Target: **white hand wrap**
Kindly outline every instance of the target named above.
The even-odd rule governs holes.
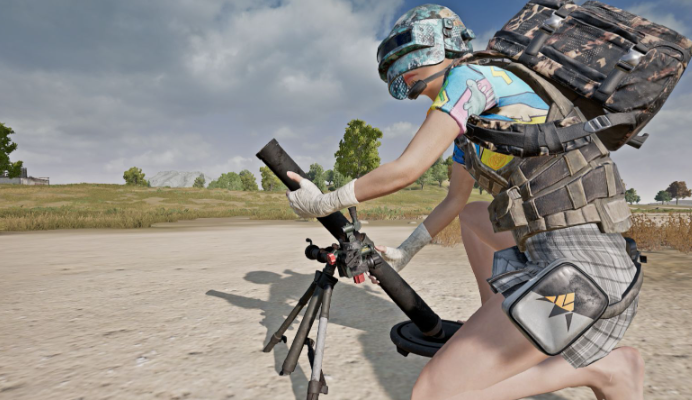
[[[424,247],[432,241],[432,238],[422,222],[407,239],[397,248],[387,248],[385,252],[381,253],[384,259],[399,273],[408,264],[412,257]]]
[[[355,196],[354,189],[355,179],[333,192],[323,194],[317,186],[308,179],[303,179],[300,183],[301,189],[288,193],[289,204],[292,208],[300,217],[309,218],[323,217],[346,208],[359,204]]]

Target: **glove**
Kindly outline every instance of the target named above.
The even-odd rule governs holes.
[[[384,259],[399,273],[408,264],[412,257],[424,247],[432,241],[432,238],[422,222],[407,239],[397,248],[389,248],[385,246],[376,246],[376,248],[381,254]]]
[[[309,218],[323,217],[343,209],[359,204],[354,192],[355,179],[333,192],[323,194],[317,186],[312,182],[293,172],[289,172],[288,177],[300,183],[301,189],[291,192],[287,192],[287,196],[291,207],[300,217]]]

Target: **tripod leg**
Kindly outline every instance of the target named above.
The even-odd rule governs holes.
[[[319,308],[318,308],[322,295],[322,288],[317,287],[312,296],[309,303],[304,316],[302,320],[288,354],[283,364],[280,375],[289,375],[294,371],[297,364],[300,353],[311,328]]]
[[[277,343],[279,343],[283,338],[285,342],[284,334],[293,322],[299,313],[308,302],[312,296],[314,292],[316,287],[316,283],[314,281],[300,299],[298,303],[287,317],[281,326],[272,336],[269,342],[264,348],[263,350],[265,353],[271,351]]]
[[[332,291],[333,287],[327,283],[323,290],[322,305],[320,315],[315,352],[314,362],[312,366],[312,375],[308,387],[308,391],[307,400],[317,400],[321,390],[322,365],[325,345],[326,335]]]
[[[307,338],[306,341],[306,345],[308,348],[308,357],[311,369],[312,370],[314,363],[314,358],[315,352],[314,348],[315,344],[314,340]],[[319,392],[323,394],[328,394],[328,388],[325,381],[324,374],[320,370],[320,383],[321,387]]]

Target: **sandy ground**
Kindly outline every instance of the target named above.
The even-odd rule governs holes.
[[[304,352],[297,370],[290,377],[277,375],[288,349],[282,342],[272,354],[260,352],[269,335],[276,330],[310,282],[318,264],[303,257],[306,236],[325,246],[333,241],[317,223],[234,220],[205,220],[163,225],[147,230],[82,230],[0,234],[0,399],[304,399],[310,369]],[[324,399],[407,399],[416,377],[428,359],[412,355],[403,359],[389,340],[390,327],[406,318],[377,286],[341,280],[334,292],[324,366],[330,394]],[[692,399],[690,289],[692,284],[691,257],[672,252],[649,253],[649,264],[645,265],[646,280],[640,301],[639,313],[622,344],[638,347],[646,360],[646,399]],[[440,316],[447,319],[466,319],[480,304],[476,286],[462,246],[451,248],[428,246],[402,274]],[[410,233],[414,225],[400,224],[385,226],[370,224],[363,229],[378,243],[396,245]],[[541,400],[590,399],[589,391],[582,388],[534,397]],[[295,331],[287,331],[290,341]]]

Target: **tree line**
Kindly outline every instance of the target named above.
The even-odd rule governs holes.
[[[692,196],[692,190],[688,189],[685,181],[674,181],[669,185],[667,189],[659,191],[653,199],[658,202],[660,201],[662,205],[675,199],[677,206],[680,199],[684,199]],[[638,203],[642,200],[633,187],[625,191],[625,199],[629,204]]]
[[[333,169],[326,170],[318,163],[312,163],[307,173],[307,177],[322,191],[333,191],[344,185],[355,178],[359,178],[378,167],[381,162],[378,149],[381,144],[380,140],[383,135],[380,129],[372,127],[361,120],[355,119],[348,123],[338,149],[334,155],[335,161]],[[251,171],[244,169],[240,173],[232,172],[223,173],[219,178],[210,182],[207,189],[223,189],[237,191],[259,191],[256,177]],[[420,177],[416,181],[422,190],[427,184],[437,183],[441,188],[443,181],[448,180],[451,173],[452,157],[446,159],[440,158]],[[287,190],[286,186],[278,179],[268,167],[264,166],[259,169],[261,186],[264,191],[278,192]],[[140,168],[132,167],[124,173],[123,177],[127,185],[150,186],[149,182]],[[200,175],[194,182],[193,187],[204,188],[206,183],[204,176]]]
[[[688,189],[686,182],[682,181],[674,181],[669,185],[667,189],[658,192],[655,198],[656,201],[660,201],[663,206],[663,202],[669,202],[675,199],[677,206],[680,199],[684,199],[692,196],[692,190]]]
[[[348,123],[343,137],[340,141],[338,150],[334,153],[335,161],[333,169],[326,170],[318,163],[312,163],[307,173],[307,178],[311,181],[323,192],[336,190],[355,178],[359,178],[378,167],[381,162],[378,149],[381,144],[380,140],[383,136],[381,130],[373,127],[358,119],[354,119]],[[209,184],[208,188],[225,188],[231,190],[243,190],[247,191],[258,190],[254,176],[249,170],[244,170],[240,174],[230,173],[224,174],[217,180]],[[427,183],[437,183],[440,187],[444,181],[449,179],[449,172],[452,161],[451,155],[446,160],[441,157],[415,182],[423,189]],[[260,167],[262,189],[266,191],[283,191],[288,190],[268,167]]]
[[[381,161],[378,150],[382,136],[382,132],[361,120],[355,119],[348,123],[343,138],[339,143],[339,148],[335,154],[335,163],[333,169],[325,171],[321,165],[316,163],[311,165],[307,175],[322,191],[334,190],[342,186],[354,178],[358,178],[378,167]],[[219,178],[209,183],[208,189],[223,189],[241,191],[259,191],[255,175],[245,168],[240,173],[230,172],[222,174]],[[16,132],[11,128],[0,122],[0,173],[12,178],[20,175],[22,161],[11,162],[9,155],[17,149],[17,145],[9,137]],[[426,184],[437,183],[441,186],[443,182],[451,176],[452,164],[452,156],[445,159],[439,158],[416,182],[423,189]],[[678,206],[680,199],[692,197],[692,192],[684,181],[674,181],[664,190],[659,191],[655,197],[655,201],[660,201],[662,205],[675,199]],[[262,189],[266,191],[285,191],[286,187],[268,168],[264,166],[259,169]],[[124,172],[123,177],[127,185],[151,186],[141,168],[133,167]],[[641,198],[633,187],[625,192],[625,200],[631,204],[640,202]],[[200,175],[195,180],[193,187],[204,188],[206,183],[204,176]],[[476,183],[475,187],[482,193],[482,189]]]

